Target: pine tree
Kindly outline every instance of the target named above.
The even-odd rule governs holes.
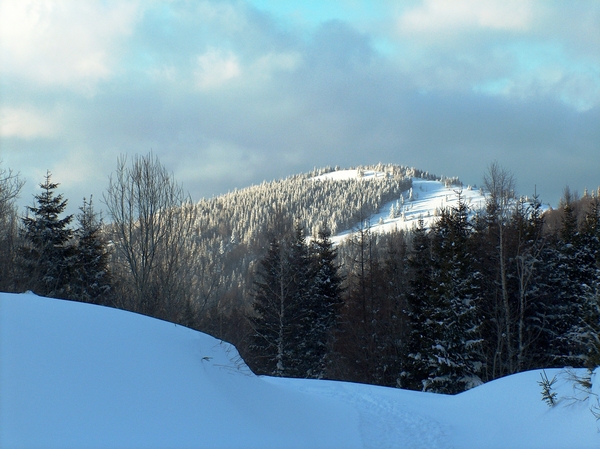
[[[287,375],[293,377],[305,378],[318,376],[321,357],[315,340],[317,339],[316,330],[318,326],[315,295],[310,263],[309,253],[304,231],[300,223],[296,223],[293,236],[288,246],[287,258],[286,262],[290,270],[289,288],[290,298],[290,318],[294,343],[290,347],[290,360]]]
[[[21,287],[33,291],[39,295],[62,298],[70,298],[71,290],[71,283],[75,261],[74,249],[71,243],[73,231],[68,227],[72,220],[73,216],[69,215],[63,218],[59,218],[67,206],[67,202],[61,194],[54,195],[58,184],[51,182],[51,173],[47,172],[44,183],[39,184],[43,193],[34,196],[38,206],[31,206],[26,209],[33,215],[28,215],[22,219],[23,226],[22,235],[24,241],[19,251],[21,278]]]
[[[316,239],[311,242],[311,254],[312,268],[311,272],[312,284],[310,301],[311,305],[311,327],[310,340],[308,344],[311,348],[312,360],[309,377],[322,378],[326,372],[327,356],[331,350],[333,331],[339,318],[340,308],[342,304],[341,296],[342,292],[342,278],[336,265],[337,252],[330,239],[331,234],[327,226],[321,226]]]
[[[75,269],[72,285],[72,298],[80,301],[100,304],[104,304],[111,289],[107,243],[102,231],[102,220],[94,210],[92,197],[88,202],[84,197],[84,202],[77,217],[79,226],[75,233],[77,238]]]
[[[407,345],[409,334],[409,322],[407,314],[408,274],[407,258],[408,254],[408,246],[406,235],[403,231],[394,231],[383,238],[387,241],[382,268],[382,280],[380,284],[382,298],[377,315],[378,346],[380,354],[380,361],[377,367],[377,376],[382,385],[397,387],[401,384],[400,376],[404,368],[404,355],[407,351]]]
[[[548,278],[552,294],[548,302],[546,319],[549,323],[545,330],[549,348],[549,357],[556,366],[584,366],[589,354],[595,351],[594,347],[598,332],[598,268],[596,262],[596,255],[591,247],[586,244],[585,234],[579,232],[574,204],[574,200],[567,188],[562,203],[563,215],[561,228],[552,253],[553,257],[548,263],[552,263]]]
[[[600,365],[600,201],[599,192],[594,192],[589,199],[581,232],[581,240],[583,251],[591,256],[595,258],[595,282],[591,287],[593,296],[595,296],[595,301],[592,300],[591,314],[587,319],[590,327],[589,340],[589,345],[586,357],[585,363],[588,368],[592,369]]]
[[[459,203],[457,207],[443,211],[439,220],[433,228],[433,253],[436,261],[430,307],[431,311],[429,326],[433,339],[427,361],[428,378],[424,381],[424,390],[429,391],[454,394],[473,387],[481,383],[480,375],[483,367],[483,360],[480,352],[481,340],[480,334],[481,320],[479,309],[481,298],[481,275],[475,267],[469,241],[471,231],[467,206],[459,195]]]
[[[250,318],[253,328],[252,341],[249,348],[254,356],[256,367],[259,373],[277,376],[288,376],[292,370],[295,340],[294,311],[294,304],[292,298],[291,284],[292,274],[287,258],[285,245],[278,238],[272,237],[268,252],[259,263],[255,277],[252,308],[254,313]]]
[[[401,387],[416,390],[423,390],[423,382],[428,378],[428,355],[433,345],[431,329],[432,300],[431,302],[433,272],[434,268],[429,237],[422,217],[419,217],[418,225],[412,233],[412,247],[408,258],[409,280],[409,287],[407,297],[407,308],[406,313],[409,320],[409,333],[407,346],[399,381]]]

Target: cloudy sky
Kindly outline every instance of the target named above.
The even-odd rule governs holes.
[[[579,192],[600,185],[600,3],[596,0],[187,0],[0,0],[0,159],[26,179],[22,202],[30,204],[47,169],[75,209],[91,193],[99,201],[119,155],[154,152],[195,200],[328,165],[345,167],[382,162],[413,166],[440,175],[460,177],[465,183],[479,184],[486,169],[493,160],[514,173],[520,194],[532,193],[536,185],[543,201],[556,205],[566,184]]]

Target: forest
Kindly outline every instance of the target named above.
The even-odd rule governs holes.
[[[98,206],[95,198],[84,199],[76,216],[64,214],[67,204],[50,172],[41,181],[33,205],[20,212],[15,204],[24,182],[18,173],[0,165],[0,292],[32,291],[39,295],[116,307],[197,329],[234,344],[254,373],[276,376],[343,380],[432,392],[454,394],[507,375],[536,368],[599,366],[600,358],[600,189],[580,195],[566,188],[557,209],[543,209],[540,198],[518,196],[512,174],[493,162],[484,174],[485,207],[475,211],[464,201],[436,212],[437,221],[428,228],[421,219],[410,231],[372,233],[370,216],[411,189],[413,178],[439,179],[424,171],[392,164],[359,167],[357,179],[318,181],[315,177],[338,169],[329,167],[194,202],[152,153],[144,156],[121,157]],[[352,236],[336,246],[330,241],[333,235],[352,228]],[[371,169],[385,175],[363,183],[360,174]],[[460,191],[460,179],[440,179]]]

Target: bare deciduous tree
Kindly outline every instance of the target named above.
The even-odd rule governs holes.
[[[18,243],[18,214],[15,202],[24,184],[18,173],[13,172],[12,170],[1,167],[2,162],[0,159],[0,290],[5,291],[11,291],[14,287],[15,272],[14,274],[15,261],[14,259]]]
[[[502,347],[506,348],[509,373],[513,373],[515,369],[515,348],[512,339],[513,330],[512,325],[512,311],[510,305],[507,278],[505,231],[509,220],[514,202],[515,181],[513,175],[496,162],[492,162],[484,176],[484,186],[487,193],[486,204],[487,214],[491,222],[491,227],[496,230],[497,246],[497,256],[502,302],[502,320],[503,328],[499,333],[499,337],[496,355],[502,354]],[[497,371],[496,365],[493,372]],[[495,359],[494,366],[497,363]]]
[[[135,156],[129,167],[125,156],[119,158],[116,172],[110,179],[109,186],[104,197],[112,223],[117,256],[123,262],[126,275],[130,277],[135,310],[144,313],[177,321],[191,302],[194,276],[188,272],[193,265],[195,242],[193,235],[197,211],[188,196],[152,153],[146,156]]]

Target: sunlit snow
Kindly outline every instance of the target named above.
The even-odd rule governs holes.
[[[410,230],[417,226],[419,219],[423,219],[425,227],[430,227],[434,222],[439,211],[444,208],[450,208],[458,206],[459,196],[465,201],[471,213],[481,211],[485,204],[485,197],[481,191],[471,187],[447,186],[444,182],[436,180],[430,180],[414,177],[412,181],[412,189],[404,192],[396,199],[380,207],[380,211],[369,218],[370,231],[375,233],[379,232],[384,233],[396,230]],[[385,173],[366,169],[359,178],[357,170],[340,170],[327,173],[312,179],[322,181],[335,181],[353,179],[360,179],[366,182],[385,176]],[[332,239],[333,243],[338,243],[350,236],[355,230],[350,229],[337,234]]]
[[[600,390],[596,384],[592,393],[579,390],[562,370],[545,370],[550,377],[558,375],[559,403],[551,409],[542,401],[539,370],[502,378],[456,396],[448,396],[342,382],[259,377],[251,373],[233,346],[184,327],[124,311],[75,302],[44,298],[29,294],[0,294],[0,447],[5,448],[426,448],[600,448],[599,425],[589,408],[595,407]]]

